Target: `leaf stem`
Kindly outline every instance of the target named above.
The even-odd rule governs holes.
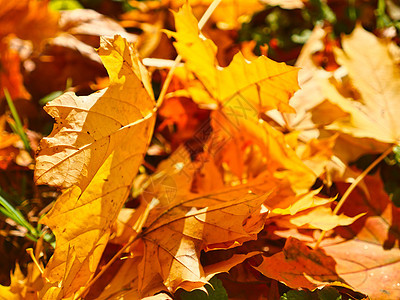
[[[357,185],[361,182],[372,169],[377,165],[388,155],[392,152],[393,146],[392,144],[391,146],[384,151],[381,155],[362,172],[352,183],[346,191],[341,199],[332,213],[336,215]],[[318,248],[327,231],[322,231],[316,243],[315,248]]]
[[[220,0],[214,0],[207,9],[199,21],[198,26],[199,30],[201,30],[204,26],[208,20],[211,16],[214,11],[220,3],[222,1]]]
[[[33,253],[33,249],[31,248],[27,248],[26,251],[30,256],[32,260],[40,272],[43,277],[44,272],[42,268],[38,262],[34,254]],[[46,279],[45,277],[46,281],[48,281],[47,278]]]
[[[156,108],[158,109],[162,104],[166,94],[169,86],[172,80],[172,77],[175,70],[181,61],[182,59],[181,55],[178,55],[175,59],[173,64],[168,73],[163,85],[159,96],[157,101]],[[210,5],[203,15],[199,21],[198,26],[199,30],[201,30],[204,26],[216,8],[220,3],[223,0],[214,0]]]

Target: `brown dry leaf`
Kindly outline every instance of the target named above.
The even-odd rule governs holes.
[[[322,198],[318,196],[320,189],[310,191],[302,195],[295,195],[288,189],[281,189],[267,202],[265,204],[271,211],[269,221],[282,228],[293,228],[330,230],[338,226],[345,226],[351,224],[363,215],[362,213],[352,218],[342,214],[340,215],[335,215],[330,207],[335,198]]]
[[[85,43],[94,47],[98,47],[100,38],[100,36],[110,36],[119,35],[126,39],[129,42],[135,42],[137,38],[136,35],[126,32],[122,26],[112,19],[91,9],[76,9],[72,10],[68,10],[60,12],[60,18],[59,22],[60,30],[64,32],[73,35]]]
[[[182,196],[178,196],[167,206],[157,206],[151,211],[140,235],[141,239],[134,247],[134,255],[142,255],[143,259],[138,268],[139,276],[139,290],[142,295],[146,295],[157,292],[163,284],[171,292],[175,292],[179,288],[190,290],[201,288],[214,274],[227,270],[245,259],[235,259],[221,263],[225,268],[203,268],[200,262],[200,252],[216,249],[226,249],[240,245],[246,241],[255,239],[257,233],[263,228],[267,210],[262,210],[262,204],[270,194],[273,186],[263,182],[214,191],[208,194],[198,194],[188,193]],[[254,194],[251,189],[263,187],[264,193]],[[181,172],[186,172],[183,168]]]
[[[335,73],[326,71],[319,63],[315,61],[314,57],[320,53],[324,53],[333,41],[328,38],[331,30],[329,27],[324,27],[320,25],[316,25],[306,43],[303,47],[297,60],[295,66],[300,68],[299,75],[299,82],[301,89],[298,90],[290,100],[290,104],[296,110],[296,114],[282,114],[277,111],[270,111],[265,113],[270,117],[284,130],[298,135],[298,146],[294,147],[300,156],[304,156],[297,147],[309,147],[309,142],[316,144],[320,143],[329,145],[330,151],[335,144],[334,141],[323,143],[315,139],[329,136],[326,132],[322,130],[324,125],[330,124],[332,121],[347,115],[341,109],[326,100],[326,98],[322,91],[321,80],[331,77]],[[316,167],[318,164],[313,164],[309,167]],[[319,176],[322,171],[315,171]],[[317,167],[321,170],[322,164]],[[324,56],[330,64],[330,60]],[[325,164],[329,161],[327,157]]]
[[[86,95],[92,91],[88,87],[95,81],[97,77],[107,77],[107,72],[101,62],[100,58],[94,48],[80,41],[74,36],[67,33],[62,33],[53,39],[49,40],[40,56],[31,58],[35,68],[25,75],[25,82],[26,86],[34,98],[39,99],[55,91],[61,91],[65,89],[67,81],[71,81],[75,89],[79,87],[79,92],[84,91]]]
[[[329,72],[323,69],[314,59],[315,55],[323,51],[330,45],[325,42],[335,42],[328,39],[330,28],[315,26],[295,65],[302,68],[299,73],[300,90],[291,98],[290,103],[296,110],[296,114],[286,114],[287,124],[281,114],[275,110],[266,113],[283,128],[298,134],[298,144],[295,148],[297,153],[308,167],[312,169],[317,175],[321,176],[326,184],[331,185],[332,179],[356,178],[354,173],[347,167],[347,163],[354,161],[362,155],[373,152],[377,153],[382,152],[388,147],[384,144],[369,138],[357,139],[347,134],[328,131],[323,128],[335,121],[348,117],[348,113],[345,112],[336,105],[326,100],[322,83],[330,77],[340,77],[343,72],[343,68]],[[304,157],[306,153],[318,144],[326,146],[325,151],[315,156]]]
[[[117,218],[116,222],[114,222],[110,239],[110,243],[123,245],[129,241],[130,237],[137,234],[136,227],[137,229],[137,224],[141,222],[141,219],[145,213],[147,205],[141,202],[139,206],[135,209],[127,208],[122,208]]]
[[[271,109],[277,109],[283,112],[294,112],[293,108],[288,105],[288,100],[298,88],[297,79],[298,69],[271,60],[264,56],[259,57],[252,61],[247,61],[240,52],[236,54],[228,67],[222,69],[218,64],[216,57],[217,49],[214,43],[206,38],[199,32],[197,21],[188,5],[184,5],[175,16],[175,25],[177,32],[169,32],[170,35],[177,39],[175,46],[178,52],[186,62],[187,68],[199,78],[209,94],[210,99],[206,104],[210,105],[210,101],[214,104],[214,108],[221,106],[230,111],[243,110],[243,107],[236,107],[228,104],[233,99],[239,99],[246,106],[251,106],[259,112],[264,112]],[[204,97],[197,100],[194,96],[194,100],[202,101]]]
[[[57,22],[59,17],[58,13],[48,10],[48,0],[43,1],[39,0],[28,0],[14,1],[0,0],[0,18],[1,22],[0,29],[0,39],[10,34],[14,34],[22,39],[30,40],[35,44],[39,44],[44,39],[54,36],[58,30]]]
[[[348,226],[336,228],[331,237],[324,240],[321,244],[320,249],[312,250],[300,241],[293,238],[289,238],[285,247],[284,251],[268,258],[264,258],[264,263],[257,268],[265,275],[281,281],[293,288],[305,288],[312,289],[332,281],[340,281],[349,285],[361,292],[367,294],[373,299],[396,299],[400,297],[399,271],[400,261],[400,251],[398,247],[400,222],[400,209],[394,206],[383,189],[383,184],[378,176],[369,176],[365,178],[368,194],[366,194],[360,189],[355,190],[342,210],[346,214],[352,216],[367,212],[367,214]],[[341,184],[339,188],[342,192],[349,186]]]
[[[41,293],[47,297],[69,297],[85,285],[95,271],[101,255],[108,240],[111,228],[130,190],[131,185],[145,153],[154,127],[155,115],[153,109],[155,104],[146,70],[141,64],[135,49],[119,35],[112,38],[103,38],[99,52],[103,62],[110,75],[110,87],[86,97],[77,97],[74,93],[68,92],[46,105],[46,111],[55,118],[57,123],[49,137],[43,139],[37,161],[35,175],[37,183],[44,183],[64,187],[73,186],[63,193],[43,220],[52,230],[56,236],[57,244],[55,251],[45,270],[45,276],[50,282]]]
[[[47,47],[63,47],[69,49],[74,50],[84,57],[89,59],[94,62],[101,64],[101,60],[96,51],[93,47],[79,40],[74,36],[68,33],[63,32],[49,42]],[[46,51],[50,51],[47,48]],[[48,53],[45,54],[48,55]]]
[[[220,274],[218,277],[222,282],[224,288],[228,294],[228,299],[262,299],[267,300],[280,299],[280,295],[276,281],[268,279],[257,274],[249,263],[246,262],[236,266],[227,274]],[[250,261],[257,261],[256,257]]]
[[[104,287],[104,289],[96,294],[93,293],[94,288],[91,289],[91,298],[100,299],[110,299],[110,297],[118,298],[123,296],[123,299],[152,299],[151,296],[143,298],[140,297],[140,292],[138,289],[138,274],[137,270],[141,257],[133,257],[122,261],[121,265],[116,273],[112,276],[112,280]],[[249,258],[259,253],[257,252],[253,252],[246,254],[235,254],[230,258],[220,262],[208,265],[204,268],[205,279],[208,281],[216,274],[229,271],[234,266],[238,265],[248,258]],[[162,282],[156,281],[152,283],[152,288],[153,292],[148,294],[158,293],[166,289]],[[102,277],[98,280],[101,281]],[[204,290],[203,288],[199,288]],[[164,298],[165,294],[163,294]]]
[[[339,106],[342,110],[348,114],[346,117],[338,119],[326,128],[346,133],[358,138],[371,138],[381,142],[399,144],[400,142],[400,119],[397,117],[400,113],[400,71],[389,51],[388,42],[379,39],[374,35],[368,32],[358,25],[350,36],[342,38],[343,51],[337,49],[337,56],[341,65],[345,67],[348,72],[351,82],[358,91],[360,98],[353,91],[354,98],[343,96],[330,82],[325,82],[324,89],[325,94],[329,101]]]
[[[13,122],[7,114],[0,116],[0,170],[5,170],[9,168],[14,162],[14,166],[20,166],[24,167],[33,166],[33,158],[29,152],[25,150],[24,145],[19,135],[12,133],[8,132],[5,128],[7,122]],[[26,133],[30,143],[31,148],[35,151],[37,147],[41,135],[35,132],[26,129]]]
[[[173,152],[169,158],[161,162],[158,167],[156,172],[150,176],[142,185],[140,193],[141,195],[141,199],[146,203],[150,203],[155,197],[159,203],[159,205],[165,207],[176,201],[177,197],[181,198],[185,196],[190,192],[194,173],[196,169],[194,164],[191,161],[189,152],[182,146]]]
[[[321,250],[312,250],[300,241],[294,238],[289,237],[282,252],[276,254],[270,257],[264,257],[263,262],[258,266],[254,268],[259,271],[264,275],[282,282],[288,286],[295,289],[300,288],[305,288],[313,290],[324,283],[335,281],[342,281],[336,271],[336,263],[334,258],[328,256]],[[321,284],[316,283],[315,281],[321,282]],[[309,279],[312,278],[314,282]]]

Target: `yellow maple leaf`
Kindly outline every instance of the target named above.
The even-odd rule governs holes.
[[[319,206],[324,205],[333,201],[333,198],[321,198],[316,195],[320,192],[320,189],[314,190],[298,196],[296,197],[292,194],[287,191],[289,190],[282,189],[281,193],[272,198],[266,205],[271,211],[270,216],[281,215],[294,215],[302,211],[306,210],[310,208]]]
[[[197,76],[207,90],[209,99],[205,99],[204,91],[198,89],[192,90],[194,100],[201,104],[208,104],[213,103],[215,107],[223,107],[227,110],[233,110],[237,108],[231,105],[233,98],[239,99],[247,105],[251,105],[256,111],[263,112],[273,109],[277,109],[283,112],[294,112],[293,108],[288,105],[288,101],[298,88],[297,77],[298,69],[285,64],[274,62],[263,55],[252,61],[246,60],[241,52],[237,53],[228,67],[224,68],[219,66],[216,58],[217,48],[211,40],[205,38],[199,31],[197,21],[188,5],[184,5],[175,16],[175,22],[176,32],[167,32],[178,41],[174,44],[178,52],[186,62],[186,67]]]
[[[137,51],[119,35],[112,38],[102,38],[99,53],[104,64],[110,75],[110,87],[86,97],[78,97],[70,92],[63,95],[48,104],[45,109],[57,122],[50,136],[42,140],[35,173],[37,182],[66,187],[73,185],[60,196],[43,222],[51,228],[56,237],[56,249],[45,270],[45,276],[51,283],[44,288],[43,294],[50,298],[56,294],[65,297],[72,295],[87,282],[95,271],[110,234],[111,227],[117,216],[130,190],[131,185],[146,151],[153,130],[155,118],[154,109],[155,103],[151,90],[148,75],[144,67],[139,61]]]
[[[366,31],[359,25],[355,29],[351,35],[343,38],[342,43],[343,47],[343,51],[339,50],[336,53],[339,61],[346,69],[352,83],[359,93],[361,97],[358,99],[343,96],[331,83],[325,81],[324,88],[325,94],[329,101],[339,106],[348,115],[335,121],[326,128],[337,130],[351,135],[358,138],[371,138],[381,142],[399,144],[400,142],[400,120],[398,116],[400,113],[400,71],[389,51],[388,42],[379,39],[374,35]]]
[[[25,276],[22,272],[20,267],[18,263],[16,263],[14,271],[10,274],[10,278],[11,282],[10,286],[4,286],[0,285],[0,299],[5,300],[13,300],[32,299],[36,299],[34,295],[35,295],[38,289],[40,289],[43,284],[42,278],[38,268],[33,262],[32,262],[27,265],[27,275]]]
[[[346,226],[351,224],[358,219],[366,213],[361,213],[354,217],[349,217],[343,214],[339,215],[334,214],[331,208],[323,205],[320,206],[314,207],[300,212],[292,216],[289,215],[281,217],[278,217],[274,220],[277,225],[281,227],[286,228],[319,229],[328,231],[338,226]]]
[[[110,75],[110,87],[86,97],[77,97],[73,92],[68,92],[46,105],[44,109],[54,118],[56,123],[50,135],[41,141],[35,172],[35,180],[37,184],[46,184],[66,188],[76,184],[83,190],[91,181],[100,168],[111,154],[115,155],[113,164],[129,159],[135,160],[144,153],[152,128],[154,101],[148,73],[138,60],[138,55],[134,49],[126,43],[123,38],[116,36],[114,40],[102,38],[99,54]]]

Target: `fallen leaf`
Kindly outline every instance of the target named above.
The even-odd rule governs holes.
[[[43,286],[43,280],[40,272],[36,265],[32,262],[27,265],[27,275],[23,274],[20,267],[18,263],[15,265],[15,269],[11,274],[11,282],[10,286],[4,286],[0,285],[0,299],[5,300],[37,299],[36,296],[38,290]]]
[[[265,257],[263,263],[256,268],[265,275],[283,282],[293,288],[305,288],[313,290],[317,287],[333,281],[340,281],[367,295],[373,299],[396,299],[400,297],[399,279],[400,251],[396,245],[399,239],[399,223],[400,209],[394,206],[383,189],[383,185],[379,177],[365,177],[368,194],[359,189],[354,190],[341,211],[351,216],[367,212],[367,214],[361,217],[352,224],[348,226],[336,228],[321,244],[319,249],[314,250],[306,246],[306,244],[294,238],[288,238],[284,251],[269,257]],[[342,192],[349,186],[341,184],[339,187]],[[304,241],[313,243],[305,237]]]
[[[343,96],[333,85],[327,82],[324,86],[324,91],[329,101],[339,106],[348,116],[337,120],[326,128],[337,130],[351,135],[358,138],[371,138],[381,142],[398,144],[400,139],[400,134],[398,129],[400,126],[399,120],[396,116],[400,113],[399,97],[400,91],[400,72],[398,67],[390,54],[387,42],[380,40],[374,35],[368,32],[358,25],[350,36],[342,38],[343,51],[337,49],[337,56],[340,64],[344,66],[348,72],[351,82],[360,94],[360,99],[347,97]]]
[[[42,140],[35,172],[37,182],[66,187],[72,186],[60,196],[49,213],[44,217],[43,222],[51,228],[56,237],[57,247],[45,270],[45,275],[51,284],[46,286],[42,292],[47,297],[56,294],[68,298],[85,285],[95,271],[101,255],[108,240],[111,228],[130,190],[133,180],[145,154],[153,129],[155,118],[153,108],[155,104],[145,68],[140,64],[136,50],[119,35],[113,38],[103,38],[99,53],[110,75],[110,87],[86,97],[78,97],[70,92],[66,93],[48,104],[45,109],[57,122],[50,136]]]
[[[171,142],[171,147],[173,151],[180,145],[194,136],[202,125],[205,123],[209,115],[209,111],[200,109],[191,99],[180,97],[170,97],[164,101],[159,110],[159,115],[162,121],[160,125],[158,126],[157,131],[162,132]],[[178,82],[177,84],[181,86],[185,82]],[[174,83],[174,79],[172,83]]]
[[[48,47],[63,47],[69,49],[74,50],[84,57],[89,59],[94,62],[101,64],[101,60],[95,49],[91,46],[81,41],[74,36],[68,33],[63,32],[53,39],[48,43]],[[46,53],[47,55],[50,53]]]
[[[137,38],[136,35],[126,32],[122,26],[112,19],[91,9],[76,9],[72,10],[61,11],[60,16],[59,25],[61,31],[73,35],[86,44],[96,47],[99,47],[100,36],[110,36],[119,35],[126,39],[129,42],[135,42]]]
[[[322,121],[326,122],[326,119],[332,117],[333,120],[337,115],[331,110],[327,113],[326,111],[316,114],[314,113],[315,109],[325,100],[320,82],[321,78],[331,77],[331,73],[326,71],[320,66],[315,64],[313,60],[313,56],[324,49],[324,45],[323,41],[328,33],[322,26],[316,25],[306,43],[302,48],[301,52],[296,62],[295,66],[300,68],[299,75],[299,84],[301,88],[296,92],[290,100],[290,104],[296,110],[296,114],[282,114],[275,110],[269,111],[265,113],[281,126],[285,130],[291,132],[293,131],[298,132],[298,141],[307,142],[311,139],[316,139],[321,135],[320,130],[320,124],[325,124],[315,119],[315,115],[319,116]],[[339,111],[343,114],[342,110],[336,109]]]
[[[301,145],[295,148],[298,155],[304,163],[309,169],[313,170],[316,175],[320,178],[326,172],[329,161],[333,159],[333,151],[337,137],[334,135],[329,138],[312,139],[308,141],[305,145]]]
[[[100,291],[95,291],[96,287],[92,287],[88,296],[91,299],[96,299],[103,300],[112,298],[117,299],[120,297],[123,297],[123,299],[139,299],[139,295],[137,287],[138,283],[138,278],[137,267],[140,257],[136,257],[134,258],[129,258],[120,263],[119,268],[107,285]],[[98,282],[105,282],[101,277]]]
[[[271,211],[270,217],[279,216],[289,215],[293,216],[302,211],[306,210],[310,208],[319,206],[327,204],[333,201],[335,199],[327,198],[322,198],[317,196],[321,189],[314,190],[301,195],[296,196],[288,189],[283,189],[277,193],[276,197],[271,198],[266,205]]]
[[[134,160],[143,155],[143,149],[138,149],[136,153],[129,153],[129,146],[132,142],[129,137],[143,138],[142,148],[145,148],[152,129],[150,124],[154,121],[153,109],[154,105],[153,95],[150,86],[149,78],[143,66],[139,63],[137,54],[121,37],[117,37],[113,40],[104,38],[100,50],[100,55],[110,75],[110,87],[86,97],[77,97],[73,92],[68,92],[46,105],[45,110],[55,119],[56,123],[51,134],[42,140],[35,171],[35,179],[38,184],[47,184],[66,188],[78,183],[83,190],[90,182],[103,163],[107,160],[108,156],[116,150],[114,159],[122,160],[130,158]],[[131,102],[125,100],[125,95],[136,95]],[[119,143],[126,144],[127,151],[119,147]]]
[[[282,252],[276,254],[270,257],[264,257],[262,263],[258,266],[254,268],[259,271],[264,275],[282,282],[294,289],[305,288],[312,290],[323,284],[317,284],[308,278],[311,278],[322,283],[338,281],[343,281],[337,273],[336,270],[336,263],[334,258],[327,256],[321,249],[312,250],[300,241],[294,238],[289,237]]]
[[[215,45],[211,40],[207,39],[199,32],[197,20],[193,15],[189,6],[185,4],[178,13],[175,13],[175,22],[176,32],[167,32],[177,40],[175,47],[180,55],[185,59],[187,68],[193,72],[203,84],[214,102],[215,107],[222,106],[226,109],[234,112],[238,109],[243,111],[243,105],[252,107],[261,113],[271,109],[277,109],[283,112],[294,112],[293,108],[288,105],[288,101],[295,91],[298,89],[297,78],[298,69],[288,66],[283,63],[278,63],[271,60],[264,56],[259,57],[255,60],[251,61],[247,61],[240,52],[236,54],[228,67],[222,69],[218,64],[216,57],[217,49]],[[237,108],[229,103],[238,98],[242,102],[242,107]]]
[[[262,229],[266,215],[267,210],[262,210],[262,204],[271,192],[264,192],[264,194],[254,194],[250,189],[260,185],[268,190],[263,183],[244,185],[234,188],[224,189],[207,194],[188,194],[178,197],[167,206],[156,207],[151,211],[140,235],[141,239],[134,248],[135,255],[144,255],[139,267],[139,290],[143,296],[157,291],[152,289],[155,283],[160,282],[167,287],[170,292],[175,292],[179,287],[189,291],[200,288],[208,281],[207,272],[215,275],[219,271],[210,267],[203,268],[200,262],[200,250],[209,251],[215,249],[226,249],[240,245],[244,242],[256,238],[256,234]]]
[[[213,120],[214,140],[210,140],[208,148],[210,153],[216,153],[216,159],[228,165],[228,166],[240,180],[248,180],[258,176],[262,173],[268,172],[277,178],[288,180],[291,184],[290,188],[301,194],[307,192],[314,183],[316,179],[314,172],[305,165],[290,146],[286,142],[284,134],[275,129],[264,121],[255,119],[251,114],[255,114],[254,110],[237,112],[221,110],[223,111],[213,111]],[[255,152],[259,152],[262,157],[256,158],[254,165],[246,156],[251,145],[256,147]],[[240,99],[236,102],[232,100],[230,104],[233,106],[240,105]]]
[[[40,99],[55,91],[64,91],[68,81],[74,85],[74,90],[80,92],[84,91],[86,95],[91,92],[90,85],[95,81],[97,77],[107,77],[107,72],[102,64],[99,56],[91,46],[80,41],[74,36],[67,33],[61,33],[56,37],[48,41],[45,48],[39,57],[31,57],[34,68],[25,75],[25,84],[34,99]],[[46,81],[46,84],[41,84]]]
[[[352,218],[347,216],[343,214],[339,215],[333,214],[331,207],[321,206],[316,207],[308,209],[304,211],[300,212],[293,216],[288,216],[281,218],[276,218],[275,223],[279,226],[288,228],[292,227],[303,228],[319,229],[327,231],[332,229],[338,226],[346,226],[351,224],[365,214],[362,213]]]

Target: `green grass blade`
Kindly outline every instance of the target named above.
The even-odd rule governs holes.
[[[3,90],[8,105],[13,118],[15,122],[15,126],[14,126],[10,124],[11,127],[16,134],[18,134],[23,142],[26,151],[31,152],[31,149],[30,144],[20,119],[18,113],[16,109],[9,93],[7,89],[5,87]]]
[[[1,212],[5,215],[13,220],[18,224],[24,227],[28,230],[30,234],[34,236],[38,236],[38,234],[36,230],[24,217],[20,211],[15,208],[4,198],[0,195],[0,205],[4,207],[0,210],[0,212]]]

